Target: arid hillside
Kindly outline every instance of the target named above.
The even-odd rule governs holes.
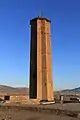
[[[16,88],[8,86],[2,85],[0,85],[0,94],[27,94],[28,96],[29,90],[27,87],[18,87]]]
[[[23,94],[24,96],[24,94],[28,95],[29,93],[29,88],[25,87],[12,87],[4,85],[0,85],[0,94]],[[59,92],[59,94],[72,94],[79,93],[80,95],[80,87],[72,89],[66,89],[61,91],[56,91],[55,94],[57,94]]]

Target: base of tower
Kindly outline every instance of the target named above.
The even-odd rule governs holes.
[[[39,103],[43,105],[46,105],[55,104],[55,101],[53,100],[40,100],[40,102]]]
[[[47,104],[51,105],[49,104],[55,104],[55,101],[53,100],[46,100],[34,99],[28,99],[27,103],[30,104],[34,104],[45,105],[49,105]]]
[[[39,100],[37,99],[28,99],[27,104],[39,104]]]

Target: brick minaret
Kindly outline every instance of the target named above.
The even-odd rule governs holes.
[[[30,78],[29,95],[30,99],[45,100],[49,100],[47,101],[54,100],[53,87],[53,85],[52,80],[53,82],[52,75],[52,57],[51,48],[50,31],[50,20],[47,19],[42,17],[39,17],[35,18],[31,20],[30,19],[31,31],[31,38],[30,55]]]

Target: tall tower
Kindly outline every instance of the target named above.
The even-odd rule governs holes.
[[[51,50],[50,29],[50,25],[51,21],[46,18],[40,17],[36,17],[38,18],[35,18],[31,20],[30,19],[31,31],[31,38],[30,55],[30,76],[29,97],[30,99],[45,100],[51,101],[54,100],[53,87],[53,85],[52,80],[53,82],[52,75],[52,55]]]

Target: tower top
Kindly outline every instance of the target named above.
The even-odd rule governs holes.
[[[46,20],[47,22],[51,22],[49,19],[41,16],[39,16],[30,20],[30,25],[33,21],[40,20]]]
[[[41,10],[38,17],[42,17],[42,13]]]

